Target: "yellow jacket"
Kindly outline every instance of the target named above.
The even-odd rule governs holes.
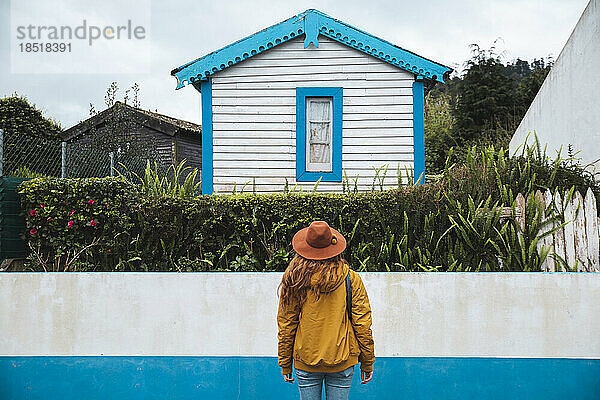
[[[371,329],[371,309],[365,288],[359,275],[344,264],[342,268],[338,268],[338,273],[329,277],[326,291],[322,292],[318,299],[310,292],[302,308],[297,303],[284,308],[280,303],[277,319],[279,331],[278,362],[283,374],[291,374],[293,362],[298,369],[310,372],[338,372],[361,362],[361,370],[368,372],[373,371],[374,355],[374,345]],[[349,272],[352,289],[352,325],[349,320],[346,309],[346,298],[345,277]]]

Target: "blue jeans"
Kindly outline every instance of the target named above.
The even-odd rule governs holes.
[[[354,371],[354,365],[343,371],[334,373],[308,372],[296,369],[296,376],[297,376],[301,400],[321,400],[323,379],[325,382],[325,391],[327,400],[347,400],[350,390],[351,383]]]

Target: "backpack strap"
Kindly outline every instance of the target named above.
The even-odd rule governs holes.
[[[352,323],[352,292],[350,276],[350,272],[349,271],[345,278],[346,294],[346,308],[350,322]]]

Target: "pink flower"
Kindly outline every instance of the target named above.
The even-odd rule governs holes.
[[[69,214],[69,216],[72,216],[75,212],[75,210],[71,210]]]
[[[81,205],[85,205],[85,202],[82,202]]]
[[[88,204],[91,205],[95,204],[95,201],[91,199],[89,201],[88,199]]]
[[[46,206],[44,204],[40,204],[40,207],[43,208]]]
[[[37,232],[37,229],[33,228],[30,230],[30,234],[33,235],[37,234],[38,230]]]
[[[32,209],[30,212],[30,216],[36,216],[37,212],[36,209]]]
[[[94,227],[98,224],[97,223],[95,220],[91,220],[90,223],[91,226]]]
[[[74,221],[70,220],[72,221],[68,221],[67,226],[70,227],[68,228],[73,227]]]

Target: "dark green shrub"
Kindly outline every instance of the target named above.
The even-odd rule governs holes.
[[[537,213],[535,203],[529,205],[527,230],[523,233],[512,218],[499,218],[498,207],[513,205],[518,192],[527,196],[540,189],[562,190],[574,187],[582,192],[590,186],[598,196],[600,190],[593,176],[563,160],[551,161],[538,149],[528,150],[519,158],[508,158],[505,151],[489,148],[469,150],[465,163],[452,166],[449,158],[443,174],[437,182],[392,190],[344,194],[301,193],[212,195],[189,199],[142,196],[137,187],[118,179],[96,179],[78,180],[36,179],[23,183],[21,191],[29,229],[36,229],[27,235],[33,251],[32,269],[75,270],[232,271],[283,271],[290,259],[291,240],[295,232],[315,220],[326,220],[348,239],[348,247],[344,255],[353,268],[364,271],[518,271],[538,270],[546,254],[538,254],[536,246],[544,222]],[[561,215],[554,212],[551,217],[560,222]]]
[[[0,129],[4,129],[3,144],[3,176],[23,177],[44,176],[60,176],[61,156],[61,140],[59,134],[62,130],[59,124],[43,115],[42,111],[34,105],[26,98],[16,95],[0,98]]]

